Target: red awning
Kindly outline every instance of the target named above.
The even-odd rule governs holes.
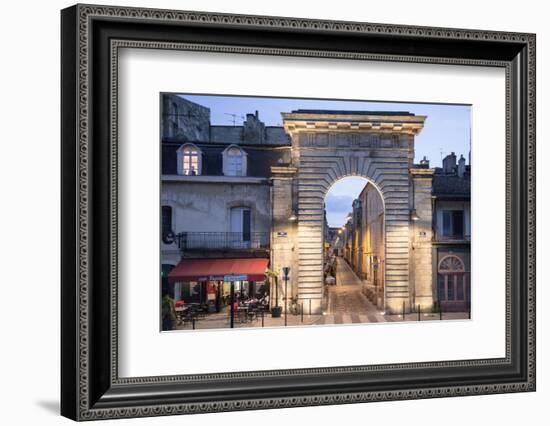
[[[244,259],[183,259],[168,275],[168,283],[196,281],[223,281],[225,275],[247,276],[241,280],[246,281],[264,281],[269,260],[264,258],[246,258]]]

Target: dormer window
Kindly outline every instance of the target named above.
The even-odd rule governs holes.
[[[202,152],[198,147],[190,143],[182,145],[177,152],[178,170],[178,174],[192,176],[196,175],[200,175],[202,171]]]
[[[247,155],[241,148],[236,145],[232,145],[223,151],[223,174],[226,176],[247,176]]]

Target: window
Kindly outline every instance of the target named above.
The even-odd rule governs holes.
[[[183,175],[195,175],[199,174],[198,170],[198,166],[199,162],[198,160],[199,154],[198,149],[189,146],[183,149]]]
[[[202,154],[199,148],[192,144],[188,143],[180,147],[177,152],[178,162],[178,174],[192,176],[201,174],[202,164]]]
[[[249,208],[243,207],[236,207],[231,209],[230,214],[230,224],[231,230],[230,235],[232,246],[242,248],[249,247],[251,239],[251,212]]]
[[[442,213],[442,235],[446,237],[457,238],[464,238],[464,214],[463,210],[443,210]]]
[[[174,267],[174,265],[166,264],[162,264],[161,267],[161,290],[163,295],[166,294],[170,294],[168,295],[173,296],[172,290],[170,287],[168,280],[168,276],[170,272]]]
[[[465,299],[465,283],[466,277],[464,264],[458,256],[452,255],[445,256],[440,262],[438,269],[438,280],[439,300],[443,302],[463,302]]]
[[[170,206],[162,206],[162,233],[163,237],[169,234],[172,230],[172,207]]]
[[[235,145],[232,145],[223,152],[223,171],[224,175],[229,176],[246,176],[247,165],[246,158],[246,153],[242,149]]]

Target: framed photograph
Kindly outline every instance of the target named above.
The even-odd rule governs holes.
[[[61,413],[76,420],[151,416],[530,391],[535,391],[535,35],[502,32],[84,5],[77,5],[61,11],[62,85],[62,376]]]

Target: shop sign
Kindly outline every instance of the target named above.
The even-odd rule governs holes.
[[[209,276],[209,280],[212,281],[224,281],[224,276],[211,276],[213,275]]]
[[[248,276],[246,275],[225,275],[224,277],[224,281],[229,282],[242,281],[246,281],[248,280]]]

